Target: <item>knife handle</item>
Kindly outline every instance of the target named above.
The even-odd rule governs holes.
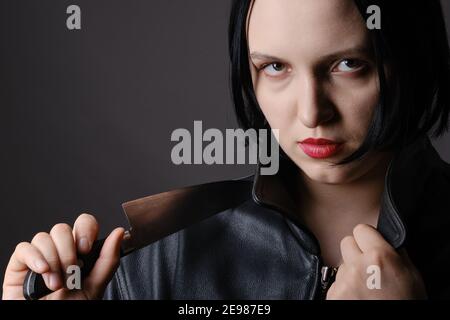
[[[28,270],[24,280],[23,287],[23,294],[26,300],[37,300],[53,292],[47,287],[41,274],[36,273],[32,270]],[[90,272],[94,266],[99,256],[104,242],[106,238],[104,238],[95,241],[92,246],[91,250],[88,254],[78,255],[78,265],[80,266],[81,276],[82,281]],[[121,256],[123,255],[121,249]]]

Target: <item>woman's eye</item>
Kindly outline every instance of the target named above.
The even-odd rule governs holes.
[[[285,68],[284,64],[280,63],[272,63],[262,67],[262,70],[269,76],[275,77],[281,75]]]
[[[333,72],[352,72],[357,70],[364,66],[364,63],[361,61],[353,59],[344,59],[346,60],[342,60],[333,70]]]

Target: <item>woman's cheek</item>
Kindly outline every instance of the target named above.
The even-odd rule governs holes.
[[[297,118],[292,103],[289,98],[285,93],[267,93],[270,91],[265,91],[265,94],[258,97],[258,101],[262,111],[269,124],[272,129],[278,129],[278,142],[282,147],[294,138],[290,136],[291,131]]]
[[[359,118],[357,120],[361,125],[365,135],[366,131],[367,131],[373,117],[374,112],[378,105],[379,99],[379,93],[378,88],[374,87],[370,88],[370,86],[365,93],[365,95],[360,94],[357,105],[358,110],[355,111],[355,115]]]
[[[290,118],[292,120],[293,113],[292,109],[292,102],[290,101],[288,93],[284,91],[274,90],[275,88],[267,87],[265,88],[261,88],[257,94],[257,98],[260,106],[267,120],[271,125],[273,129],[281,129],[287,125]]]
[[[372,79],[372,81],[350,87],[342,88],[336,96],[336,105],[338,106],[339,112],[342,116],[343,125],[348,133],[355,137],[357,137],[359,141],[364,139],[373,116],[375,110],[378,105],[379,97],[379,92],[376,79]]]

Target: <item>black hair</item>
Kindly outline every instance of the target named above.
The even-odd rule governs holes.
[[[358,150],[338,164],[344,164],[361,158],[371,150],[384,150],[388,149],[399,150],[425,134],[430,134],[434,139],[448,131],[450,106],[450,53],[445,23],[440,0],[411,0],[406,2],[389,0],[353,0],[364,20],[368,18],[367,8],[371,5],[377,5],[381,10],[382,29],[369,30],[373,47],[373,53],[378,70],[380,89],[379,101],[364,141]],[[247,17],[254,0],[232,0],[229,28],[229,53],[231,65],[230,75],[232,97],[239,126],[245,130],[250,128],[259,129],[270,129],[257,101],[254,91],[249,63],[247,35]],[[389,82],[384,70],[385,66],[389,67]]]

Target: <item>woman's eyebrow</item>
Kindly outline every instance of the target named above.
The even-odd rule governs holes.
[[[370,48],[366,45],[362,45],[358,46],[352,47],[340,50],[335,52],[320,56],[317,60],[322,61],[326,60],[330,60],[345,56],[359,55],[363,55],[370,56],[371,52]],[[286,60],[272,55],[271,55],[255,51],[250,54],[251,58],[255,60],[275,60],[281,61]]]
[[[273,56],[258,52],[252,52],[250,55],[251,58],[257,60],[283,60],[283,59]]]
[[[353,47],[341,50],[321,56],[317,59],[321,61],[327,60],[331,60],[346,56],[349,57],[357,55],[370,56],[372,55],[372,52],[369,46],[365,45],[362,45]]]

